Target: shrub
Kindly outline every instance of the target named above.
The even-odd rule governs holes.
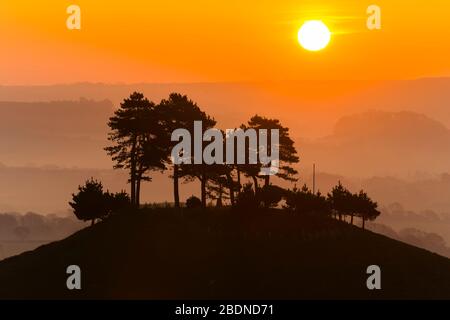
[[[257,198],[261,199],[264,204],[264,207],[268,208],[277,207],[278,203],[282,200],[286,192],[287,191],[282,188],[277,186],[272,185],[268,185],[263,187],[260,191]]]
[[[132,209],[130,196],[124,191],[122,191],[114,194],[107,192],[105,195],[109,214],[122,214],[128,212]]]
[[[202,203],[201,201],[198,197],[192,196],[191,197],[187,199],[186,203],[186,207],[189,209],[193,209],[202,207]]]

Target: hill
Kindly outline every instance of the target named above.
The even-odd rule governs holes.
[[[256,113],[279,118],[290,128],[296,128],[299,136],[318,137],[331,130],[336,120],[345,115],[371,110],[394,111],[409,111],[427,114],[430,118],[439,119],[445,126],[450,127],[450,116],[448,112],[448,102],[450,98],[450,78],[423,78],[414,80],[370,81],[347,81],[343,80],[317,81],[274,81],[230,83],[226,82],[194,83],[143,83],[125,84],[81,83],[33,86],[8,86],[0,85],[0,101],[17,101],[24,102],[77,100],[81,97],[97,100],[111,100],[115,106],[132,92],[137,90],[142,92],[151,99],[156,101],[167,96],[171,92],[175,91],[187,94],[204,108],[207,113],[213,114],[222,126],[232,128]]]
[[[320,163],[321,168],[326,168],[328,171],[351,177],[353,176],[366,177],[373,175],[383,176],[388,175],[405,177],[418,172],[425,172],[431,174],[439,174],[447,171],[450,157],[450,131],[445,125],[422,114],[407,111],[397,112],[370,111],[353,114],[343,117],[338,120],[331,135],[311,142],[305,141],[299,144],[304,155],[303,161],[309,163]]]
[[[203,212],[190,211],[176,212],[169,209],[148,209],[139,213],[113,217],[92,227],[84,229],[65,239],[0,262],[0,298],[48,298],[179,299],[220,298],[287,299],[334,298],[343,299],[356,298],[382,299],[433,298],[450,299],[450,260],[426,251],[338,221],[316,217],[297,217],[274,210],[253,215],[214,209]],[[66,267],[73,264],[79,265],[82,271],[82,291],[70,291],[66,289]],[[366,268],[374,263],[382,269],[382,290],[370,291],[366,288]]]

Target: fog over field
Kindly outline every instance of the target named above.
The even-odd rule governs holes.
[[[278,118],[290,131],[300,155],[298,187],[305,183],[311,186],[312,164],[317,166],[317,187],[325,193],[340,180],[354,192],[363,187],[385,210],[377,222],[388,225],[397,233],[407,237],[402,230],[414,228],[423,232],[436,233],[450,244],[450,116],[447,105],[450,100],[450,78],[407,81],[368,82],[345,81],[341,82],[229,83],[161,84],[91,84],[87,83],[47,86],[0,86],[0,212],[70,215],[68,204],[72,192],[89,177],[101,179],[106,189],[116,192],[128,187],[126,172],[113,170],[111,161],[103,149],[107,144],[107,121],[122,99],[134,91],[141,91],[150,99],[157,103],[173,91],[187,94],[218,121],[218,128],[235,128],[255,114]],[[153,181],[144,184],[142,194],[143,202],[171,202],[172,185],[167,173],[153,173]],[[193,194],[198,195],[200,189],[196,183],[181,184],[181,201]],[[0,240],[14,238],[10,230],[5,238],[5,231],[0,228]],[[324,89],[329,93],[325,99],[320,94]],[[29,237],[38,240],[37,234],[30,233]],[[54,239],[62,235],[50,233]],[[397,210],[387,210],[397,204]]]

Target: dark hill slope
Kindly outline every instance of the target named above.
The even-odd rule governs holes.
[[[201,213],[176,213],[170,210],[160,209],[111,219],[81,231],[66,239],[0,262],[0,298],[142,298],[146,299],[179,298],[193,299],[202,298],[287,298],[291,299],[308,298],[401,298],[450,298],[450,260],[431,253],[337,221],[327,219],[296,217],[276,211],[250,216],[225,211]],[[66,289],[66,267],[72,264],[80,265],[82,272],[82,291],[74,292]],[[366,289],[366,267],[374,263],[382,268],[382,290],[374,292]]]

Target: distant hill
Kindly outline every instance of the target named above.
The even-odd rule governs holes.
[[[55,215],[43,215],[33,212],[29,212],[23,215],[15,213],[0,213],[0,260],[10,256],[16,255],[20,253],[34,249],[43,244],[63,239],[86,226],[86,224],[79,220],[72,214],[70,216],[64,215],[59,216]]]
[[[388,236],[390,238],[398,240],[430,251],[436,253],[445,257],[450,258],[450,247],[447,246],[445,240],[439,235],[435,233],[424,232],[424,231],[413,228],[409,228],[403,229],[397,232],[392,228],[384,224],[374,223],[368,223],[367,228],[372,231],[381,234]]]
[[[425,115],[408,111],[396,112],[369,111],[346,116],[339,119],[334,127],[333,134],[329,139],[339,140],[340,144],[350,141],[355,141],[369,143],[376,142],[379,144],[397,147],[406,143],[411,146],[434,145],[440,146],[441,143],[448,143],[450,139],[450,132],[446,126],[439,122],[430,118]]]
[[[126,299],[130,298],[149,299],[251,298],[258,299],[350,298],[387,299],[431,298],[450,299],[450,260],[415,247],[334,220],[308,217],[295,217],[275,211],[250,214],[214,210],[203,213],[192,211],[176,213],[168,209],[159,209],[126,216],[118,216],[81,231],[68,238],[0,262],[0,298],[101,298]],[[77,292],[66,290],[66,267],[73,264],[79,265],[82,271],[82,290]],[[376,264],[382,269],[382,291],[369,291],[366,287],[366,267]]]
[[[412,176],[419,172],[437,174],[449,171],[450,151],[450,130],[440,122],[430,118],[425,115],[407,111],[397,112],[370,111],[346,116],[338,120],[331,135],[310,142],[304,141],[299,143],[304,155],[303,160],[308,163],[315,161],[325,171],[337,173],[350,177],[368,177],[372,175]]]
[[[323,133],[324,138],[308,139],[298,134],[298,125],[289,126],[301,156],[301,165],[309,168],[312,163],[316,163],[323,171],[353,177],[369,177],[375,175],[405,176],[420,172],[439,174],[450,171],[450,130],[442,123],[423,114],[407,111],[394,112],[376,111],[366,111],[340,117],[336,122],[332,131]],[[96,168],[108,169],[112,167],[112,163],[103,148],[110,143],[107,140],[108,129],[107,123],[114,110],[114,105],[109,101],[94,101],[83,99],[76,101],[30,102],[0,102],[0,144],[4,147],[0,153],[0,163],[9,166],[43,166],[50,165],[63,167]],[[236,127],[249,119],[243,116],[227,126]],[[224,118],[214,113],[210,113],[219,120],[218,127],[227,128],[220,120]]]
[[[0,86],[0,102],[0,118],[0,132],[4,138],[0,142],[5,148],[0,154],[0,163],[10,166],[16,165],[25,166],[29,164],[107,168],[112,166],[102,149],[106,143],[107,121],[109,117],[122,100],[135,90],[141,91],[150,99],[156,102],[175,91],[187,94],[218,121],[218,126],[222,128],[234,128],[245,122],[255,113],[278,118],[290,129],[301,155],[301,164],[309,168],[314,161],[326,172],[363,177],[375,175],[404,175],[420,171],[438,174],[449,171],[450,151],[450,119],[447,106],[450,101],[450,78],[403,81],[367,82],[345,81],[319,81],[243,83],[109,84],[93,83],[83,83],[47,86]],[[327,91],[327,99],[322,97],[322,91]]]
[[[378,110],[394,112],[403,110],[426,114],[432,118],[437,119],[450,128],[450,114],[448,110],[450,99],[450,78],[424,78],[415,80],[368,81],[278,81],[228,83],[224,82],[208,83],[147,83],[125,84],[83,83],[32,86],[0,86],[0,101],[19,101],[23,102],[77,100],[81,97],[88,99],[100,100],[109,99],[115,106],[134,90],[140,90],[151,99],[157,101],[174,91],[187,94],[199,102],[200,106],[219,120],[219,124],[227,127],[240,124],[245,119],[257,112],[269,116],[279,117],[285,124],[294,129],[296,136],[317,137],[330,131],[337,119],[345,115],[373,110]]]

